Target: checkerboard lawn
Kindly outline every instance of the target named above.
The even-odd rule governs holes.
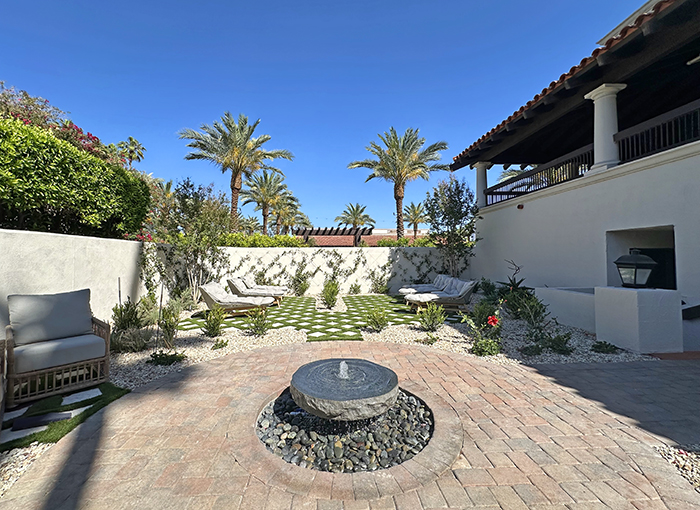
[[[329,312],[316,310],[314,297],[286,297],[280,307],[274,306],[268,308],[268,319],[273,329],[290,326],[306,332],[309,341],[346,340],[362,340],[360,329],[366,326],[365,317],[366,312],[375,307],[383,308],[386,312],[390,325],[407,324],[417,324],[416,314],[411,312],[400,296],[395,297],[383,295],[355,295],[342,297],[348,307],[346,312]],[[233,327],[246,330],[246,316],[229,317],[225,321],[225,328]],[[186,331],[202,327],[204,323],[203,318],[191,318],[181,322],[179,328]],[[459,322],[460,317],[450,313],[446,322]]]

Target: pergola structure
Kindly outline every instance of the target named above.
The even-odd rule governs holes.
[[[372,235],[373,227],[361,227],[349,228],[332,227],[330,228],[300,228],[294,229],[293,234],[302,237],[306,243],[310,237],[329,236],[353,236],[354,241],[352,246],[356,247],[359,245],[362,236]]]

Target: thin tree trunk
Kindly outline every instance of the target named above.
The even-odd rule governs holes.
[[[234,174],[232,170],[231,185],[231,201],[230,224],[230,231],[234,232],[238,230],[238,208],[239,196],[242,186],[242,176],[239,172]]]
[[[397,239],[400,239],[404,237],[403,205],[404,191],[404,187],[398,184],[394,184],[394,195],[396,202],[397,233]]]
[[[268,217],[269,211],[268,207],[264,206],[263,206],[262,210],[263,224],[263,235],[268,235],[268,231],[267,227],[268,223]]]
[[[418,223],[414,224],[414,237],[413,235],[414,243],[417,237],[418,227]]]

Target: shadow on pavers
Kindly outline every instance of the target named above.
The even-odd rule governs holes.
[[[638,427],[670,445],[700,444],[700,360],[675,361],[599,363],[547,364],[530,365],[542,375],[554,378],[558,384],[574,389],[579,395],[602,404],[603,408],[620,416],[621,420]]]

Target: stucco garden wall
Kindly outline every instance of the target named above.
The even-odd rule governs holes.
[[[141,243],[133,241],[0,229],[0,324],[4,339],[4,328],[8,321],[7,296],[11,294],[43,294],[63,292],[86,288],[91,288],[91,306],[94,316],[104,320],[111,320],[112,308],[118,301],[118,280],[121,279],[122,300],[130,296],[136,300],[139,296],[140,288],[138,263],[141,251]]]
[[[513,260],[523,267],[519,277],[526,277],[525,284],[532,287],[585,287],[620,286],[619,275],[608,265],[628,247],[618,246],[626,238],[617,235],[615,243],[608,243],[605,239],[615,232],[646,228],[650,232],[671,232],[675,245],[676,280],[678,289],[683,296],[700,296],[700,272],[697,268],[700,243],[700,141],[690,144],[566,183],[516,199],[484,208],[479,212],[483,219],[478,224],[479,235],[483,238],[477,245],[470,269],[471,278],[485,277],[502,281],[509,274],[506,259]],[[649,246],[645,246],[644,236],[629,236],[642,248],[654,247],[669,235],[649,236]]]

